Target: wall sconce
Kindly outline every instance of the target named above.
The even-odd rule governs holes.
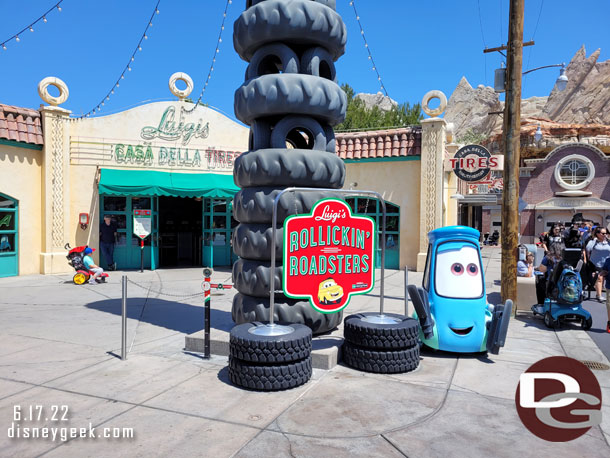
[[[542,223],[543,221],[543,217],[542,215],[538,215],[537,217],[537,221],[538,223]]]
[[[87,213],[80,213],[79,216],[79,222],[81,229],[86,230],[88,226],[89,222],[89,214]]]

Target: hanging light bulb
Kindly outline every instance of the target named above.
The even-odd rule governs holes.
[[[19,36],[17,36],[15,37],[16,41],[16,42],[20,42],[20,40]]]
[[[124,74],[122,74],[121,77],[121,79],[124,79]]]
[[[106,96],[106,100],[109,100],[109,96]]]
[[[45,16],[43,16],[43,22],[46,23],[47,23],[47,20]]]
[[[112,89],[111,92],[111,94],[114,94],[114,89]]]
[[[34,30],[32,26],[29,27],[30,32],[34,32]]]
[[[132,62],[136,59],[132,56],[131,59]]]
[[[117,81],[116,85],[117,89],[119,87],[119,83]]]
[[[7,48],[5,44],[4,43],[2,46],[3,50],[5,50],[6,52]]]
[[[61,6],[58,5],[57,8],[60,13],[62,10]]]
[[[159,9],[156,9],[156,14],[159,14],[160,13]]]
[[[141,51],[142,51],[142,47],[140,46],[138,46],[138,50]]]
[[[147,40],[148,39],[147,35],[144,35],[144,39]]]
[[[151,22],[149,22],[149,27],[152,27],[153,25],[153,23]]]

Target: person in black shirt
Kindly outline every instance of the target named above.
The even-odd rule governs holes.
[[[108,266],[108,270],[116,270],[116,264],[114,261],[113,256],[117,233],[117,224],[112,219],[111,215],[104,215],[104,219],[100,226],[100,248]]]

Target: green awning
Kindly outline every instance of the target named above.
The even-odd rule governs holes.
[[[232,175],[224,175],[208,173],[186,173],[151,171],[102,169],[99,185],[99,193],[109,195],[154,196],[231,198],[240,190],[234,183]]]

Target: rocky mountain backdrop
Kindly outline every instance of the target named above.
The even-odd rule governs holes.
[[[548,97],[533,97],[522,100],[521,111],[521,118],[536,118],[560,123],[575,124],[593,124],[610,125],[610,60],[598,62],[599,49],[587,57],[584,45],[576,53],[565,69],[569,80],[566,89],[560,92],[555,87]],[[492,88],[481,85],[474,89],[463,76],[458,85],[449,99],[447,109],[444,116],[447,121],[455,124],[454,134],[458,139],[469,131],[483,137],[489,137],[498,134],[502,127],[502,116],[487,114],[491,112],[503,111],[504,105]]]

